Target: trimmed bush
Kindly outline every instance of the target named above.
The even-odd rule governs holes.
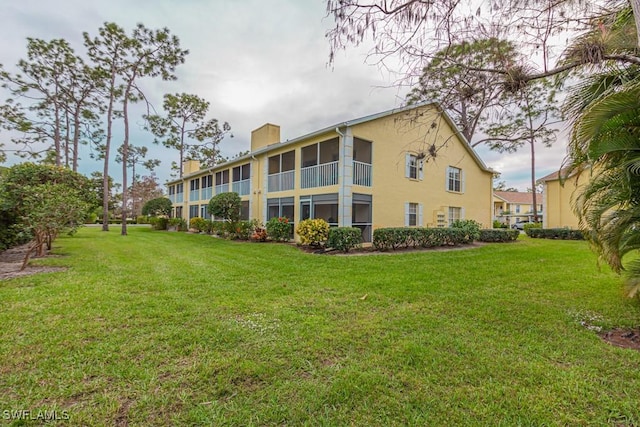
[[[204,218],[198,217],[194,217],[190,219],[189,224],[189,228],[192,229],[196,230],[199,232],[206,232],[209,227],[208,222]]]
[[[329,229],[329,225],[324,219],[307,219],[300,222],[296,231],[300,237],[302,245],[318,246],[322,245],[328,239]]]
[[[479,238],[480,234],[481,224],[474,220],[455,220],[449,227],[462,230],[465,234],[465,243],[471,243]]]
[[[160,216],[156,217],[151,217],[149,220],[150,223],[155,230],[167,230],[168,223],[169,219],[167,217],[163,216]]]
[[[469,230],[461,228],[444,228],[398,227],[396,228],[382,228],[374,230],[373,237],[373,246],[378,250],[386,251],[390,249],[423,247],[424,248],[464,244],[470,243],[469,237],[470,235]]]
[[[234,231],[231,237],[236,239],[243,240],[249,240],[252,236],[257,228],[261,228],[261,223],[256,219],[248,221],[240,221],[233,223]]]
[[[478,240],[484,242],[509,242],[517,240],[519,235],[519,230],[499,229],[481,229]]]
[[[526,223],[523,225],[523,229],[525,232],[529,229],[535,229],[533,228],[540,229],[542,228],[542,223],[538,222],[539,223]]]
[[[173,227],[178,231],[187,231],[187,223],[184,219],[176,217],[175,218],[171,218],[168,220],[168,224],[167,228],[172,227]]]
[[[335,228],[330,228],[326,246],[346,253],[350,250],[360,245],[362,241],[362,232],[359,228],[351,227],[333,227]]]
[[[556,228],[550,229],[534,228],[524,229],[528,237],[535,238],[551,239],[570,240],[584,240],[584,233],[580,230],[574,230],[566,228]]]
[[[284,217],[274,217],[269,220],[266,225],[266,231],[269,238],[276,241],[285,242],[290,240],[292,229],[291,223],[289,222],[288,218]]]

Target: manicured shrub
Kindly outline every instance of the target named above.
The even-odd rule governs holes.
[[[550,229],[534,228],[524,229],[528,237],[535,238],[553,239],[568,240],[584,240],[584,235],[582,231],[578,230],[574,230],[566,228],[556,228]]]
[[[346,253],[350,250],[360,245],[362,241],[362,232],[359,228],[351,227],[333,227],[335,228],[330,228],[326,246]]]
[[[471,243],[479,238],[480,234],[481,224],[474,220],[465,219],[467,220],[462,219],[460,220],[455,220],[450,227],[464,231],[466,243]]]
[[[274,217],[269,220],[266,225],[266,231],[269,238],[273,240],[282,242],[290,240],[292,232],[292,226],[287,217]]]
[[[300,222],[296,230],[303,245],[318,246],[322,245],[328,239],[329,229],[329,225],[324,219],[307,219]]]
[[[499,229],[508,228],[507,224],[505,223],[503,223],[497,220],[494,220],[493,223],[493,228],[495,229]]]
[[[169,218],[167,228],[175,228],[177,232],[178,231],[187,231],[187,224],[185,220],[181,218],[177,217],[173,218]]]
[[[207,222],[208,221],[203,218],[199,217],[194,217],[190,219],[189,224],[189,228],[195,230],[199,232],[206,232],[209,226]]]
[[[382,228],[374,230],[373,237],[373,246],[379,250],[385,250],[402,248],[421,247],[427,248],[432,247],[465,244],[470,243],[470,230],[465,228],[443,228],[404,227],[400,228]]]
[[[478,240],[482,242],[509,242],[517,240],[518,236],[520,234],[518,230],[500,229],[482,229],[479,236]]]
[[[241,199],[237,192],[228,192],[226,193],[221,193],[215,196],[209,201],[208,208],[209,213],[215,217],[224,219],[232,223],[237,223],[240,219]]]
[[[250,238],[253,241],[260,242],[264,242],[266,241],[268,236],[267,233],[266,229],[262,227],[256,227],[253,232]]]
[[[261,223],[256,219],[248,221],[238,221],[233,224],[234,229],[232,235],[231,233],[229,237],[241,240],[249,240],[257,228],[261,228]]]
[[[142,215],[149,216],[167,216],[171,213],[172,205],[171,200],[165,197],[160,197],[147,201],[143,206],[142,211]]]
[[[523,225],[523,229],[526,233],[526,230],[531,229],[537,228],[540,229],[542,228],[542,223],[538,222],[539,223],[526,223]]]
[[[151,217],[149,220],[150,223],[155,230],[167,230],[168,223],[169,219],[165,216],[158,216],[156,217]]]

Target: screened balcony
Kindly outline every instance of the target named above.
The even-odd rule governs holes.
[[[353,167],[353,184],[370,187],[372,186],[372,143],[358,138],[354,138],[353,160],[354,158]]]
[[[289,152],[269,157],[268,162],[268,192],[273,192],[291,190],[294,188],[295,180],[295,151],[291,151]]]
[[[250,164],[249,163],[233,168],[232,172],[233,176],[232,187],[232,192],[234,192],[241,196],[250,194]]]
[[[301,149],[301,188],[308,188],[329,186],[338,184],[339,139],[335,138],[330,140],[316,144],[309,145]]]
[[[223,193],[229,192],[229,169],[215,173],[215,194],[217,195]]]

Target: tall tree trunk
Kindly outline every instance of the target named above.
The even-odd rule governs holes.
[[[128,105],[131,84],[128,85],[124,93],[123,106],[124,132],[124,139],[122,153],[123,176],[122,209],[122,214],[121,235],[127,235],[127,210],[128,196],[127,179],[128,159],[129,137]]]
[[[103,179],[103,220],[102,231],[109,231],[109,200],[110,196],[109,179],[109,155],[112,136],[113,108],[114,99],[115,79],[116,77],[114,68],[112,72],[109,90],[110,90],[109,98],[109,102],[107,114],[107,133],[106,137],[104,158]]]
[[[78,156],[80,133],[80,105],[78,105],[74,114],[74,124],[73,147],[73,160],[72,164],[74,172],[77,172],[78,164]]]

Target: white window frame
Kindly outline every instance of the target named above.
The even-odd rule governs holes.
[[[459,219],[460,220],[464,219],[464,207],[450,206],[448,208],[448,223],[450,227],[454,221]],[[453,212],[457,212],[457,217]]]
[[[460,168],[449,166],[446,170],[445,184],[445,188],[447,192],[461,193],[465,193],[465,178],[464,171]],[[455,183],[459,181],[459,190],[455,190]],[[455,175],[452,176],[452,174],[456,174],[457,171],[457,180]]]
[[[423,180],[424,178],[423,163],[416,154],[406,153],[405,160],[405,177],[409,179],[416,180]],[[413,169],[415,172],[415,176],[411,176]]]
[[[415,226],[418,227],[423,227],[423,204],[412,202],[405,202],[405,227],[411,227]],[[411,220],[411,216],[415,214],[415,224],[410,226]]]

